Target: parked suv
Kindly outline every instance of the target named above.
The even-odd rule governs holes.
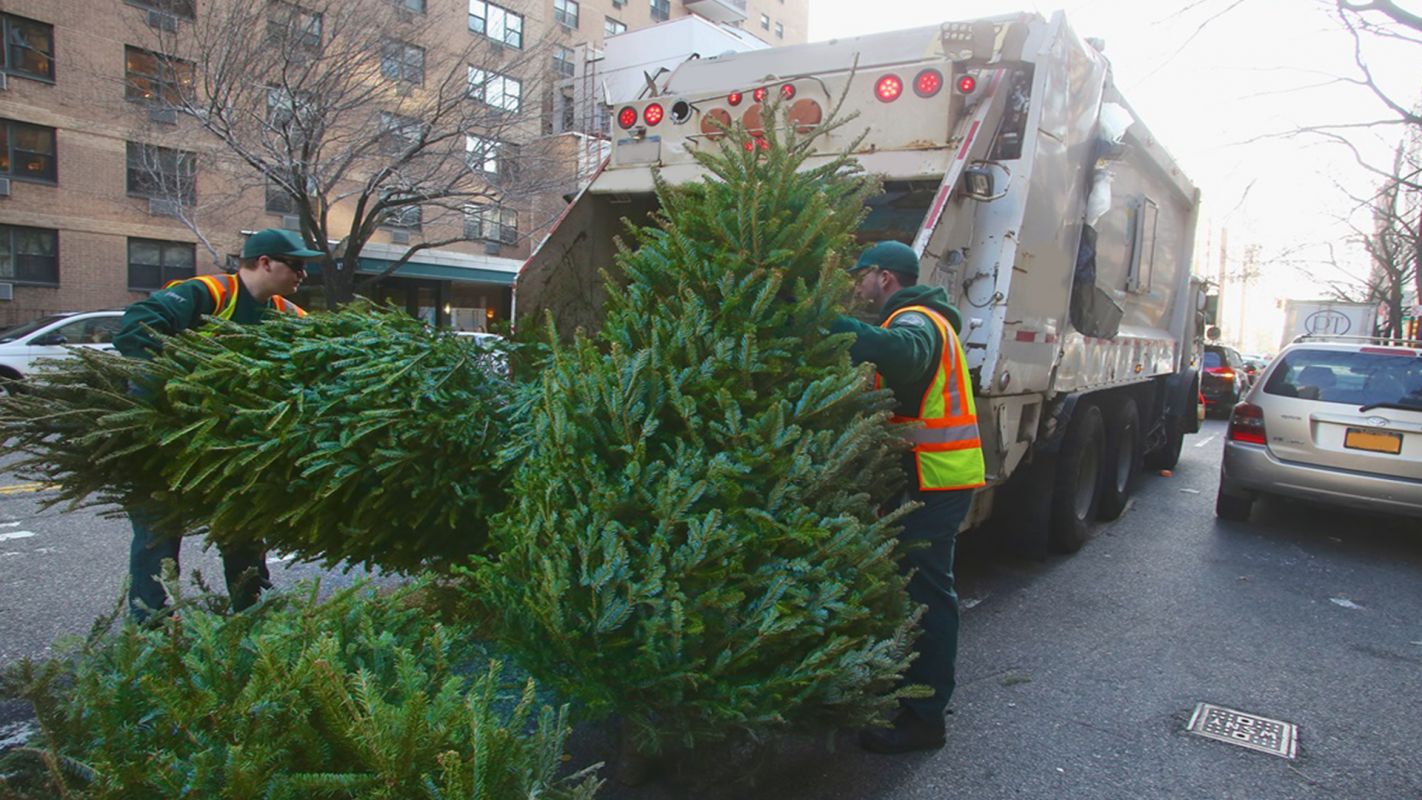
[[[1262,495],[1292,496],[1337,505],[1422,517],[1422,341],[1380,345],[1361,338],[1355,341],[1300,341],[1286,347],[1263,372],[1259,381],[1233,410],[1224,449],[1215,513],[1224,519],[1247,520],[1255,499]]]
[[[1203,357],[1203,370],[1201,376],[1201,391],[1205,399],[1207,415],[1227,416],[1249,387],[1249,379],[1244,360],[1238,351],[1225,345],[1205,345]]]
[[[64,313],[47,316],[0,332],[0,384],[5,385],[24,379],[32,370],[34,362],[41,358],[62,358],[72,355],[66,346],[81,346],[112,350],[112,338],[118,332],[123,310],[103,310],[99,311]]]

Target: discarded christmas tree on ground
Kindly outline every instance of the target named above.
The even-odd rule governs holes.
[[[0,761],[0,796],[20,798],[328,798],[350,800],[561,798],[592,798],[599,782],[591,774],[564,768],[562,747],[569,733],[567,709],[539,708],[531,681],[511,680],[459,627],[445,627],[415,603],[419,585],[384,595],[360,585],[317,603],[315,587],[272,597],[245,614],[224,616],[222,598],[176,598],[175,612],[155,627],[100,625],[79,653],[40,664],[24,662],[10,671],[4,688],[34,703],[41,731],[34,741]]]
[[[303,318],[281,315],[253,327],[218,322],[165,340],[161,355],[149,362],[85,350],[37,375],[24,393],[5,399],[1,416],[8,450],[27,454],[17,469],[58,489],[48,503],[109,503],[146,510],[162,530],[185,534],[205,525],[215,541],[241,543],[258,537],[274,548],[305,558],[343,560],[405,570],[443,566],[486,547],[486,517],[504,506],[505,471],[495,457],[505,431],[502,415],[514,388],[500,373],[498,356],[464,338],[436,331],[399,311],[359,305]]]
[[[741,132],[718,153],[697,155],[710,180],[681,188],[657,187],[663,210],[656,226],[635,231],[637,248],[618,257],[627,285],[609,287],[612,297],[601,332],[561,346],[549,328],[551,355],[532,403],[514,418],[510,508],[494,521],[493,553],[471,573],[470,597],[492,611],[498,635],[533,675],[595,716],[620,714],[638,752],[651,753],[779,731],[861,725],[889,711],[911,640],[911,612],[895,562],[894,521],[876,512],[895,493],[901,438],[887,423],[888,397],[868,390],[868,372],[850,365],[847,338],[825,332],[852,290],[842,266],[870,187],[844,157],[810,169],[808,141],[768,136],[768,150]]]

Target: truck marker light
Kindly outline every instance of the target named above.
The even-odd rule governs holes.
[[[731,92],[727,97],[727,101],[732,107],[737,106],[743,101],[743,94],[740,92]]]
[[[942,88],[944,83],[942,73],[932,68],[920,71],[914,81],[914,91],[920,97],[926,98],[935,96]]]
[[[637,111],[632,106],[627,106],[620,110],[618,117],[619,126],[624,129],[629,129],[636,124],[638,117]]]
[[[664,116],[664,108],[659,104],[654,103],[647,106],[644,111],[643,118],[648,126],[654,126],[661,122]]]
[[[795,87],[789,83],[785,83],[780,88],[780,92],[783,98],[787,100],[795,98],[796,91]]]
[[[976,78],[970,75],[964,75],[959,78],[956,85],[958,91],[962,94],[971,94],[976,88],[977,82]]]
[[[890,74],[882,77],[877,81],[875,88],[875,96],[882,102],[891,102],[898,99],[902,93],[904,87],[902,81],[897,75]]]
[[[753,92],[753,99],[757,102],[762,102],[766,99],[767,93],[767,89],[764,87],[758,87]]]

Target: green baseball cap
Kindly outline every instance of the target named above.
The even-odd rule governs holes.
[[[285,229],[269,228],[257,232],[248,237],[241,250],[241,259],[251,259],[263,256],[273,256],[306,259],[323,257],[321,252],[306,248],[305,243],[297,233]]]
[[[917,278],[919,271],[919,259],[912,248],[898,241],[885,241],[874,244],[863,252],[856,263],[848,270],[852,273],[865,269],[875,268],[907,275]]]

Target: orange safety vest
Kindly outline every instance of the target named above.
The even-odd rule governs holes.
[[[226,274],[221,276],[203,275],[188,279],[173,280],[161,287],[166,289],[189,280],[201,281],[208,289],[214,305],[214,311],[211,316],[229,321],[235,309],[238,292],[237,282],[240,278],[235,274]],[[279,313],[293,313],[299,316],[306,316],[306,312],[299,306],[278,295],[272,297],[273,306]]]
[[[881,325],[888,329],[894,319],[907,312],[921,313],[930,319],[939,332],[942,343],[940,363],[921,401],[917,416],[893,416],[894,423],[922,422],[909,433],[920,489],[927,491],[969,489],[985,485],[985,469],[977,423],[975,401],[969,385],[965,355],[958,337],[942,314],[924,306],[907,306],[894,311]],[[882,377],[876,373],[875,387],[882,385]]]

